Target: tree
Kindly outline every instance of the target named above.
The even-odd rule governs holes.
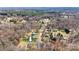
[[[69,30],[69,29],[65,28],[64,30],[68,35],[70,31]]]

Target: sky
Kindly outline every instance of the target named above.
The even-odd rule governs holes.
[[[79,0],[0,0],[0,7],[79,7]]]

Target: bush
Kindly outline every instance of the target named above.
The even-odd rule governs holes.
[[[70,30],[65,28],[64,30],[68,35],[70,31],[68,31]]]

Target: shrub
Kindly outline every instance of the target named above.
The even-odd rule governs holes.
[[[70,30],[65,28],[64,30],[68,35],[70,31],[68,31]]]

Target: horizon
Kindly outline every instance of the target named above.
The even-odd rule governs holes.
[[[30,14],[30,15],[33,13],[33,14],[52,13],[52,12],[63,13],[64,11],[65,13],[79,13],[79,7],[0,7],[0,13],[17,13],[17,14],[20,13],[20,10],[24,16],[25,14]],[[28,13],[28,12],[30,12]],[[30,13],[31,13],[31,14]]]
[[[0,10],[44,10],[57,11],[67,11],[65,10],[72,11],[79,11],[79,7],[0,7]]]

